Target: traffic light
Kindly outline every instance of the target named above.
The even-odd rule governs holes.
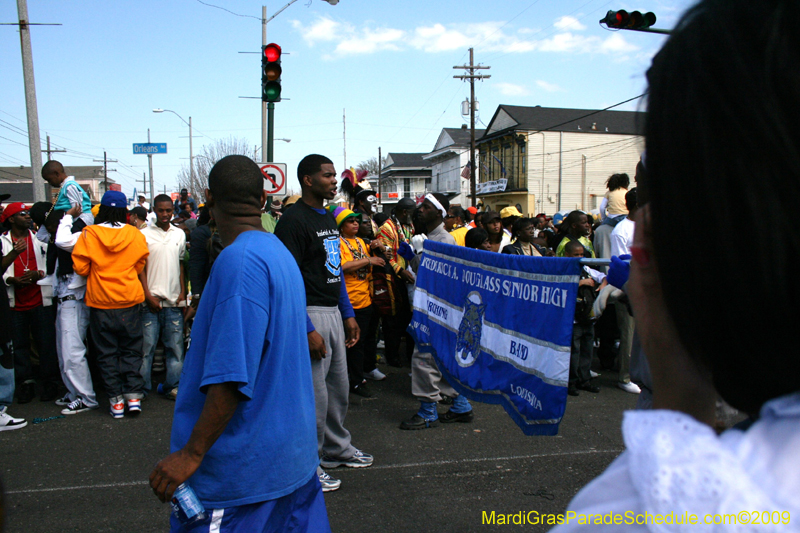
[[[654,13],[650,12],[643,14],[638,11],[628,12],[623,10],[615,11],[609,10],[604,18],[600,20],[600,24],[606,24],[606,27],[618,29],[641,30],[647,29],[654,25],[656,21],[656,17]]]
[[[262,101],[267,102],[277,102],[281,101],[281,76],[282,70],[281,65],[281,47],[274,43],[262,47]]]

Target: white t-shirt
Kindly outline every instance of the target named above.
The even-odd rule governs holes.
[[[796,457],[800,445],[800,392],[769,401],[762,407],[759,420],[746,431],[731,429],[719,436],[708,426],[683,413],[661,410],[625,412],[622,428],[626,450],[597,478],[582,489],[568,506],[569,515],[621,515],[622,524],[580,524],[577,517],[551,531],[558,533],[573,531],[773,531],[798,531],[795,516],[800,516],[800,463]],[[742,518],[745,512],[749,524],[712,525],[715,519]],[[651,515],[649,524],[626,524],[626,513],[633,517]],[[672,524],[654,524],[656,514],[667,517],[672,513]],[[685,525],[692,515],[696,517],[697,525]],[[771,523],[765,524],[767,512]],[[675,519],[684,523],[675,525]]]
[[[151,294],[155,297],[161,299],[162,307],[177,307],[181,289],[180,279],[181,269],[181,260],[185,253],[186,240],[184,231],[170,224],[166,232],[157,226],[149,226],[141,230],[147,242],[149,253],[146,266],[148,287]]]
[[[611,233],[610,239],[611,245],[611,255],[614,256],[622,256],[620,255],[630,254],[630,247],[633,242],[635,223],[627,217],[617,224]]]

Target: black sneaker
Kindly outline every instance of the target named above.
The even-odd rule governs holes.
[[[362,383],[350,389],[352,393],[366,398],[374,398],[374,394],[367,385],[366,383]]]
[[[55,403],[57,406],[61,406],[63,407],[68,406],[68,405],[73,402],[69,399],[69,392],[62,397],[56,400]]]
[[[98,406],[91,407],[87,406],[80,398],[71,403],[61,411],[61,414],[66,415],[70,415],[79,413],[97,408]]]

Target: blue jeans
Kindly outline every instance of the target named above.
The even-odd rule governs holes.
[[[144,336],[143,359],[141,373],[145,383],[144,387],[145,391],[151,391],[151,368],[156,346],[160,336],[165,348],[167,374],[164,389],[168,391],[178,386],[182,370],[184,355],[183,332],[184,326],[183,309],[176,307],[165,307],[160,311],[154,314],[148,306],[142,305],[142,320]]]
[[[14,354],[12,342],[10,341],[5,345],[0,345],[0,407],[9,406],[13,400],[15,389],[14,358]]]

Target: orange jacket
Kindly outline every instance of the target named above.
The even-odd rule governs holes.
[[[102,225],[94,225],[85,227],[74,248],[72,254],[74,271],[87,278],[87,286],[85,302],[88,307],[103,309],[123,309],[144,302],[144,292],[137,275],[143,270],[149,253],[145,238],[141,232],[132,226],[126,224],[118,227],[109,227]]]

